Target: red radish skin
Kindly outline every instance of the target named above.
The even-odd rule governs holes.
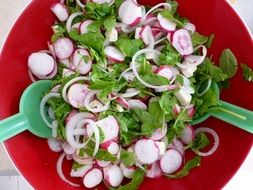
[[[118,165],[111,165],[103,169],[104,175],[104,177],[106,184],[112,187],[116,187],[120,185],[122,182],[124,177],[122,173],[122,171]]]
[[[160,160],[160,167],[163,173],[168,174],[170,174],[178,170],[180,167],[183,161],[182,156],[177,150],[173,149],[169,149],[162,157]]]
[[[90,20],[86,20],[82,22],[79,26],[79,32],[82,34],[84,34],[88,32],[88,26],[94,21]]]
[[[147,170],[146,176],[149,178],[159,178],[163,176],[161,175],[163,175],[159,165],[159,162],[157,161],[152,164],[150,165],[149,166]]]
[[[105,54],[107,58],[107,59],[113,62],[123,62],[125,58],[125,57],[120,50],[113,46],[106,46],[104,52],[105,50]]]
[[[176,23],[165,18],[159,13],[157,17],[160,27],[167,32],[172,32],[176,30]]]
[[[174,119],[175,118],[176,118],[180,112],[181,110],[180,106],[177,104],[176,103],[173,107],[172,111]]]
[[[123,107],[127,109],[130,109],[130,106],[126,99],[125,99],[121,97],[118,97],[114,100]]]
[[[93,167],[92,163],[91,165],[85,165],[77,169],[72,169],[70,173],[70,176],[73,177],[84,177],[88,171],[89,172]]]
[[[86,74],[91,70],[92,66],[92,61],[90,57],[90,55],[88,51],[89,50],[83,49],[79,49],[75,50],[75,51],[73,55],[73,58],[72,59],[73,65],[80,74],[84,75]],[[87,58],[89,60],[84,60]]]
[[[120,167],[124,176],[125,177],[131,179],[136,169],[136,167],[134,166],[127,167],[122,163],[120,163]]]
[[[159,150],[155,144],[156,143],[152,140],[148,139],[144,139],[137,141],[134,147],[134,150],[137,160],[144,164],[151,164],[155,162],[158,159],[159,155]]]
[[[52,12],[56,15],[58,19],[62,22],[67,20],[69,16],[68,10],[66,6],[62,3],[56,3],[52,5],[51,8]]]
[[[126,0],[120,5],[118,13],[120,20],[125,24],[132,26],[132,27],[137,25],[140,21],[142,16],[142,10],[141,6],[137,5],[133,0]]]
[[[189,55],[193,53],[193,48],[191,36],[189,32],[185,29],[179,29],[173,34],[172,39],[172,44],[175,49],[182,55]]]
[[[180,140],[185,144],[189,144],[193,141],[194,137],[194,130],[191,125],[187,124],[184,129],[180,137]]]
[[[50,149],[51,150],[54,152],[61,152],[62,150],[62,141],[59,140],[54,138],[50,138],[46,140],[48,141],[47,142]]]
[[[85,187],[90,188],[92,188],[96,186],[101,183],[103,179],[103,175],[101,171],[102,170],[100,170],[96,168],[94,168],[87,172],[83,179],[83,183]]]
[[[169,32],[167,35],[167,39],[171,44],[172,40],[172,37],[174,33],[175,32]]]
[[[196,111],[194,105],[192,104],[188,106],[187,111],[188,116],[191,118],[195,115]]]
[[[55,68],[55,61],[52,56],[51,56],[46,53],[33,53],[29,56],[28,61],[28,66],[32,73],[38,77],[41,78],[45,77],[51,74]]]
[[[157,68],[155,72],[157,75],[162,76],[168,79],[169,80],[171,80],[173,78],[174,74],[171,67],[169,66],[161,66]]]
[[[88,85],[84,84],[77,83],[73,84],[69,89],[68,94],[68,100],[71,105],[76,108],[84,107],[84,99],[87,94],[88,94],[89,88],[88,90]]]
[[[53,44],[53,48],[56,56],[60,59],[65,59],[69,58],[72,54],[74,50],[74,46],[72,42],[69,38],[60,38]]]
[[[137,99],[132,99],[128,101],[129,106],[130,104],[130,109],[140,109],[147,110],[147,108],[146,104],[141,101]]]

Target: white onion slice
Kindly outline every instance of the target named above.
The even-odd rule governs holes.
[[[141,93],[141,91],[137,89],[133,88],[131,90],[132,91],[128,92],[126,91],[125,93],[117,94],[115,94],[119,97],[126,98],[130,98],[135,96]],[[128,89],[126,90],[130,90],[130,89]]]
[[[54,120],[52,123],[52,137],[55,138],[57,137],[57,131],[59,124],[57,120]]]
[[[76,3],[82,8],[86,7],[85,6],[80,0],[76,0]]]
[[[65,153],[62,153],[59,158],[58,158],[56,167],[57,171],[58,174],[61,179],[65,182],[71,185],[71,186],[78,187],[81,185],[79,184],[77,184],[70,181],[65,177],[62,170],[62,166],[65,155],[66,157]]]
[[[34,77],[30,69],[28,69],[28,73],[29,77],[33,83],[37,81]]]
[[[209,156],[215,152],[218,147],[219,143],[219,138],[217,134],[213,129],[209,128],[201,127],[202,128],[197,128],[194,132],[195,136],[199,133],[201,132],[208,133],[212,135],[214,139],[214,146],[207,152],[201,152],[193,149],[193,150],[197,155],[202,156]]]
[[[46,125],[50,128],[52,128],[52,124],[50,124],[46,118],[45,113],[45,108],[46,104],[49,99],[54,97],[59,98],[60,98],[60,94],[58,93],[49,93],[43,97],[40,103],[40,114],[42,118]]]
[[[87,77],[77,77],[75,78],[74,78],[68,82],[67,82],[63,88],[62,92],[62,96],[65,101],[69,103],[67,95],[67,90],[69,87],[69,86],[78,81],[85,80],[83,81],[87,81],[90,79]]]
[[[71,14],[68,19],[66,23],[66,27],[68,34],[71,30],[71,26],[73,21],[75,17],[82,15],[83,15],[83,12],[76,12],[72,14]]]
[[[93,154],[93,158],[97,153],[99,148],[100,140],[99,130],[96,124],[93,120],[89,120],[89,124],[92,128],[92,131],[95,135],[95,148]]]
[[[93,98],[99,91],[97,90],[93,90],[89,92],[88,93],[85,98],[84,100],[84,104],[85,108],[91,112],[96,113],[101,112],[107,110],[108,110],[110,102],[109,101],[103,104],[105,105],[102,107],[97,108],[93,108],[90,106],[90,102],[91,103]]]

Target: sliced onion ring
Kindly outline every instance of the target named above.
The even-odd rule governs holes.
[[[209,156],[215,152],[218,147],[219,143],[219,138],[217,134],[213,129],[204,127],[200,127],[202,128],[197,128],[194,132],[195,136],[199,133],[201,132],[208,133],[212,135],[214,139],[214,146],[207,152],[201,152],[197,150],[194,150],[193,148],[193,150],[197,155],[202,156]]]
[[[73,21],[75,17],[82,15],[83,15],[83,12],[76,12],[72,14],[71,14],[68,19],[66,23],[66,27],[68,34],[71,30],[71,26]]]

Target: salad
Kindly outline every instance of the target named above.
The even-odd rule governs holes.
[[[138,4],[136,0],[93,0],[84,2],[79,0],[63,0],[52,5],[51,9],[57,18],[57,22],[52,27],[54,33],[48,45],[48,50],[43,50],[31,54],[28,60],[29,74],[32,80],[48,79],[52,80],[51,90],[43,94],[40,106],[41,115],[46,125],[52,129],[52,138],[48,139],[49,148],[55,152],[61,152],[56,164],[59,177],[68,184],[77,187],[83,185],[87,188],[94,188],[102,182],[110,189],[129,190],[138,189],[145,177],[152,178],[158,178],[164,176],[168,178],[180,178],[189,174],[191,170],[201,165],[201,157],[210,156],[218,148],[219,138],[217,134],[213,129],[204,127],[196,128],[190,124],[195,119],[202,116],[217,105],[218,95],[211,86],[215,82],[221,89],[229,84],[229,79],[233,77],[237,70],[237,61],[231,50],[225,49],[221,54],[219,66],[215,65],[211,58],[207,56],[207,50],[211,45],[215,35],[205,36],[196,31],[196,26],[186,18],[180,16],[177,11],[178,5],[176,1],[169,1],[150,7]],[[73,183],[63,175],[62,166],[65,158],[73,162],[70,177],[82,179],[82,184]],[[188,151],[196,154],[190,159],[185,161],[185,155]],[[251,73],[248,67],[247,77]]]

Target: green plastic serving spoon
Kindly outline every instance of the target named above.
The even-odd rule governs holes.
[[[238,127],[251,133],[253,133],[253,112],[249,110],[245,109],[229,103],[219,100],[218,101],[218,106],[217,106],[204,115],[198,118],[194,119],[191,123],[193,125],[200,123],[207,119],[210,116],[212,116],[226,122]],[[216,83],[212,83],[211,87],[217,94],[219,99],[219,89],[217,84]]]
[[[43,138],[48,138],[52,136],[51,133],[52,133],[50,128],[48,128],[42,119],[40,113],[39,105],[40,105],[41,98],[42,94],[48,90],[50,89],[51,83],[49,80],[40,80],[30,85],[24,92],[21,98],[19,106],[20,112],[15,115],[12,116],[1,121],[0,122],[0,142],[4,141],[26,130],[28,130],[33,133],[33,134]]]

